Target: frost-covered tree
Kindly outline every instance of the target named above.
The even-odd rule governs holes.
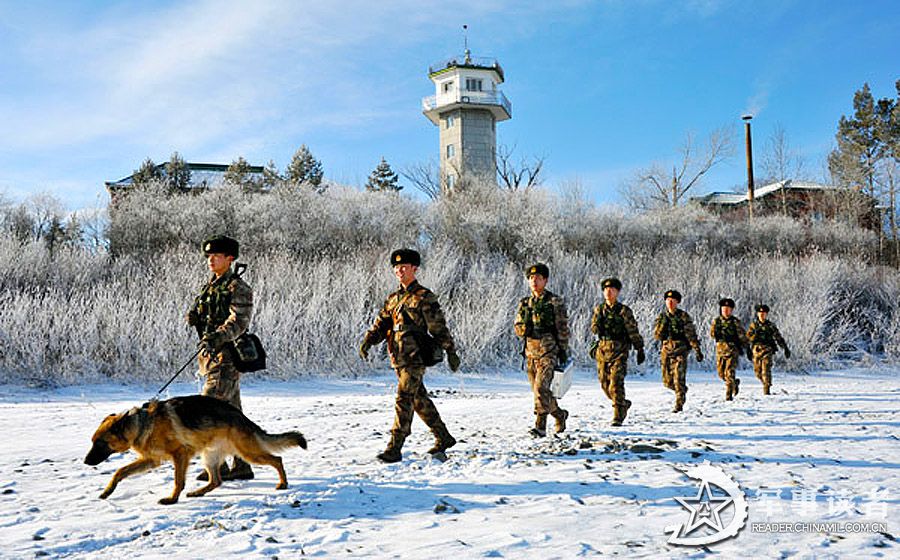
[[[165,181],[167,186],[174,191],[184,191],[190,186],[191,172],[186,162],[177,151],[171,155],[170,159],[165,165]]]
[[[271,158],[263,170],[262,184],[262,188],[268,190],[274,189],[284,181],[284,177],[280,173],[274,161]]]
[[[318,192],[323,192],[326,188],[322,186],[323,174],[323,170],[321,162],[315,158],[307,146],[304,143],[294,154],[290,163],[285,171],[287,181],[293,185],[298,186],[308,185]]]
[[[365,186],[366,190],[372,192],[399,192],[403,187],[398,184],[399,178],[398,174],[393,171],[389,164],[383,156],[381,161],[375,169],[371,173]]]
[[[225,173],[224,178],[225,183],[231,185],[239,187],[246,190],[255,190],[256,185],[251,175],[251,166],[243,157],[239,157],[231,162]]]
[[[132,175],[132,181],[135,186],[139,187],[148,185],[152,183],[160,181],[163,177],[161,171],[153,161],[149,158],[147,158],[138,169],[135,170]]]

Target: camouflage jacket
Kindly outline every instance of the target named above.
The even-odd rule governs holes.
[[[218,278],[212,276],[196,298],[190,314],[196,314],[199,320],[197,327],[199,336],[216,332],[223,333],[227,341],[233,341],[247,330],[251,319],[253,303],[253,294],[252,289],[241,277],[230,270]]]
[[[688,313],[681,309],[676,309],[674,313],[670,313],[665,309],[656,319],[654,327],[654,336],[656,340],[665,341],[671,340],[688,343],[696,351],[700,346],[695,326],[692,319]]]
[[[392,367],[424,367],[416,337],[422,333],[428,332],[446,352],[455,352],[455,342],[447,327],[444,315],[436,295],[428,289],[414,281],[406,288],[401,287],[389,295],[370,329],[366,332],[364,340],[373,346],[386,339]]]
[[[776,325],[770,321],[761,322],[757,320],[754,320],[747,331],[746,336],[753,345],[760,345],[768,347],[774,350],[779,346],[783,348],[787,348],[786,342],[779,331]]]
[[[518,337],[541,338],[552,338],[561,352],[568,352],[569,332],[566,306],[563,298],[545,289],[540,296],[531,295],[520,300],[514,324],[514,331]]]
[[[727,318],[721,315],[712,321],[710,329],[710,336],[718,343],[726,343],[740,349],[749,346],[749,342],[740,320],[733,315]]]
[[[601,340],[613,340],[628,344],[636,350],[643,350],[644,342],[639,332],[637,324],[632,311],[629,307],[619,302],[610,306],[605,301],[594,308],[591,323],[591,331]]]

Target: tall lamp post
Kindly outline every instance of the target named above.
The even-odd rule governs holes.
[[[753,217],[754,195],[754,188],[753,167],[752,158],[751,121],[754,115],[746,114],[741,117],[745,122],[746,153],[747,167],[748,211],[748,216],[751,221]]]

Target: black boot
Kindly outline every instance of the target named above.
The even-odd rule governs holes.
[[[566,421],[569,415],[568,411],[564,409],[559,408],[554,416],[555,420],[555,429],[556,433],[561,433],[565,431],[566,427]]]
[[[226,462],[220,463],[219,470],[221,480],[226,480],[226,478],[229,474],[230,470]],[[196,480],[203,481],[208,481],[209,479],[207,471],[205,469],[197,476]]]
[[[225,476],[223,476],[223,480],[252,480],[254,476],[251,466],[240,457],[235,456],[234,461],[229,473]]]
[[[401,450],[405,439],[405,437],[398,432],[392,431],[391,439],[386,449],[377,455],[377,457],[381,462],[388,463],[394,463],[399,462],[402,458]]]
[[[547,414],[536,414],[535,426],[528,432],[534,437],[542,437],[546,436],[546,432]]]
[[[740,379],[736,378],[735,377],[734,384],[733,396],[737,396],[739,392],[740,383]]]
[[[427,452],[432,455],[445,452],[448,449],[454,446],[457,442],[454,437],[450,434],[445,425],[441,425],[433,430],[435,438],[435,443]]]

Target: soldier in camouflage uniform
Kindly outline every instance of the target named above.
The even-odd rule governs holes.
[[[517,336],[524,339],[524,347],[523,354],[527,362],[526,372],[534,395],[534,413],[536,417],[535,424],[530,432],[533,437],[542,437],[546,435],[546,425],[549,414],[555,418],[555,431],[561,434],[566,428],[566,423],[569,413],[560,407],[550,388],[556,366],[567,362],[569,330],[565,304],[563,299],[545,288],[549,277],[549,268],[544,264],[538,263],[526,269],[526,275],[531,291],[531,295],[520,300],[514,324],[514,330]]]
[[[613,404],[613,426],[621,426],[632,403],[625,396],[624,380],[627,373],[627,361],[629,349],[634,348],[636,352],[636,358],[639,365],[645,361],[644,342],[640,334],[633,313],[629,307],[617,301],[622,285],[618,278],[606,278],[601,283],[605,301],[594,308],[591,323],[591,331],[598,337],[591,354],[597,361],[598,377],[604,392]]]
[[[720,315],[713,320],[710,330],[710,335],[716,342],[717,369],[719,377],[726,383],[726,400],[732,400],[739,392],[740,379],[735,376],[739,357],[745,348],[749,350],[749,342],[739,319],[732,314],[736,303],[730,298],[724,298],[719,301]]]
[[[790,359],[791,353],[784,339],[775,324],[768,320],[769,306],[760,303],[756,308],[757,319],[752,322],[747,332],[747,337],[752,346],[748,353],[748,357],[752,359],[756,377],[763,383],[763,395],[769,395],[771,386],[771,370],[773,356],[779,346],[783,349],[785,358]]]
[[[232,268],[232,264],[239,254],[239,245],[237,241],[225,236],[216,236],[205,241],[202,246],[212,276],[203,288],[187,315],[187,322],[196,329],[201,338],[199,360],[200,375],[205,378],[202,394],[223,400],[241,410],[240,387],[240,374],[233,365],[231,343],[248,329],[252,313],[253,293],[251,288]],[[250,465],[236,456],[232,468],[222,463],[223,480],[252,479],[254,475]],[[207,474],[204,470],[201,479]]]
[[[687,355],[690,349],[694,349],[697,361],[701,362],[703,357],[695,326],[689,314],[677,307],[683,298],[677,290],[669,290],[664,294],[666,309],[656,319],[654,330],[654,338],[661,342],[661,354],[662,376],[664,386],[676,393],[676,401],[672,412],[678,412],[682,411],[687,391],[686,379],[687,363]]]
[[[434,293],[419,284],[415,276],[422,259],[417,251],[407,249],[400,249],[392,253],[390,260],[395,275],[401,283],[399,289],[389,295],[372,326],[365,335],[359,351],[362,358],[367,360],[369,348],[386,339],[392,366],[398,377],[398,386],[395,407],[395,417],[391,432],[391,439],[386,449],[376,457],[384,463],[400,462],[402,445],[410,432],[414,410],[435,435],[435,444],[427,453],[437,456],[457,443],[447,429],[423,382],[426,367],[420,349],[423,343],[423,335],[430,334],[434,340],[447,354],[447,361],[451,371],[457,371],[460,364],[453,338],[447,328],[443,312]]]

